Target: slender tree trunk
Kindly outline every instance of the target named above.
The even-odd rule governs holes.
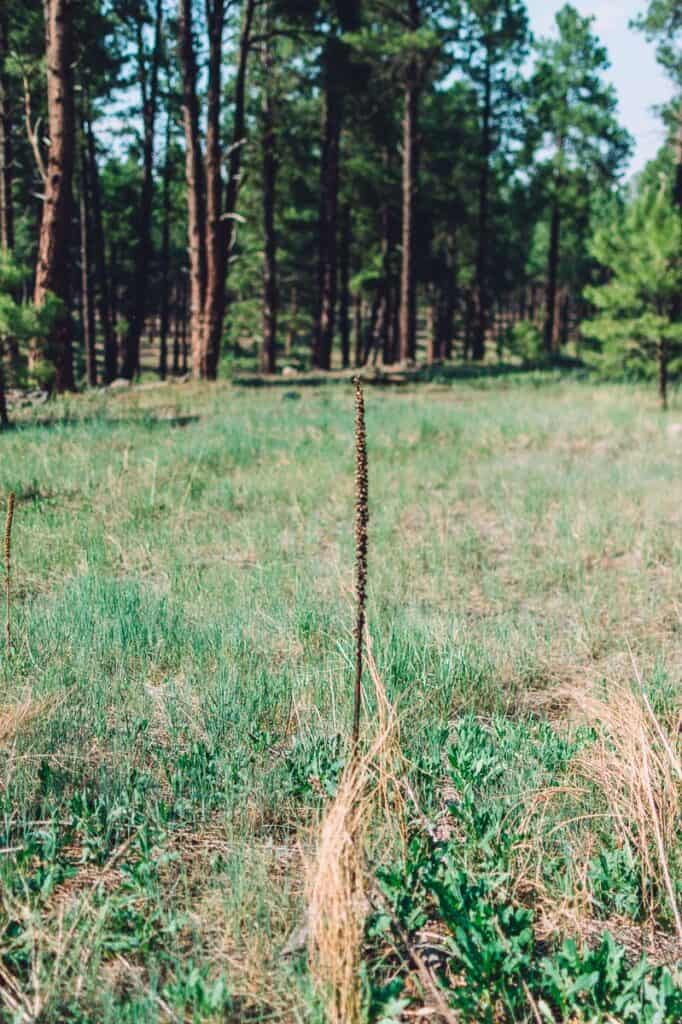
[[[544,334],[544,341],[545,349],[548,354],[556,353],[558,349],[558,327],[557,308],[558,274],[560,247],[560,227],[561,219],[558,195],[554,195],[551,213],[550,238],[548,257],[546,307]]]
[[[439,300],[439,312],[437,330],[439,337],[439,350],[443,359],[448,360],[452,358],[455,312],[457,301],[455,262],[456,263],[456,238],[452,236],[447,239],[446,266],[446,275],[441,284]]]
[[[264,17],[265,27],[262,57],[263,75],[262,150],[264,255],[263,268],[263,333],[260,362],[261,372],[273,374],[276,370],[276,352],[278,308],[277,251],[277,239],[275,223],[277,165],[273,85],[272,81],[274,64],[271,43],[269,36],[271,29],[268,4]]]
[[[354,368],[360,368],[362,364],[363,344],[363,305],[361,293],[359,292],[355,294],[354,305]]]
[[[491,71],[489,55],[486,60],[484,84],[484,96],[482,117],[481,156],[479,184],[478,233],[478,244],[476,274],[477,299],[476,322],[472,350],[472,359],[481,361],[485,355],[485,340],[488,321],[489,298],[488,293],[488,220],[489,198],[490,157],[491,143],[490,132],[491,110]]]
[[[298,297],[296,285],[294,285],[291,290],[290,308],[289,317],[289,324],[285,341],[285,356],[291,356],[297,337]]]
[[[675,147],[675,172],[674,195],[674,201],[678,208],[682,217],[682,102],[678,110],[678,120]]]
[[[369,359],[372,354],[372,362],[375,363],[378,349],[377,338],[377,325],[380,311],[381,301],[381,295],[378,289],[370,306],[369,318],[367,322],[365,331],[364,348],[361,364],[362,366],[366,365]]]
[[[189,298],[188,294],[189,290],[185,282],[182,292],[181,321],[182,328],[181,333],[181,348],[182,358],[181,371],[184,376],[188,373],[188,328],[189,306]]]
[[[417,189],[417,146],[419,93],[418,84],[418,66],[413,58],[408,64],[404,90],[402,191],[402,256],[400,298],[400,357],[402,361],[412,361],[416,358],[417,324],[415,257],[415,205]],[[420,21],[419,0],[408,0],[408,11],[410,27],[413,31],[418,30]]]
[[[12,192],[13,169],[12,125],[9,75],[6,70],[6,63],[9,49],[7,8],[4,2],[0,7],[0,248],[14,250],[14,216]]]
[[[34,301],[37,308],[42,308],[53,294],[63,305],[54,317],[46,344],[35,338],[31,344],[29,354],[29,366],[34,369],[47,358],[55,366],[55,388],[60,392],[74,388],[70,317],[68,313],[69,267],[68,253],[72,204],[72,187],[75,141],[75,122],[73,73],[72,0],[45,0],[44,9],[45,14],[48,125],[50,143],[38,248]]]
[[[111,243],[109,257],[110,279],[110,305],[112,330],[116,341],[117,350],[118,352],[119,330],[118,316],[119,312],[119,286],[118,263],[117,257],[118,253],[116,242]]]
[[[168,365],[168,344],[170,313],[170,234],[171,200],[170,190],[171,182],[171,117],[168,113],[166,125],[165,158],[163,184],[163,211],[162,234],[161,267],[161,304],[160,337],[159,375],[161,380],[165,380],[167,376]]]
[[[174,289],[173,314],[173,333],[172,366],[172,374],[177,377],[180,367],[181,320],[181,284],[177,280]]]
[[[220,348],[225,304],[225,261],[224,257],[225,227],[222,217],[223,187],[221,171],[222,163],[222,151],[220,135],[222,46],[224,25],[225,0],[206,0],[206,14],[209,38],[209,58],[205,173],[206,181],[206,262],[207,272],[201,376],[215,378],[215,368],[209,373],[209,351],[217,368],[217,359],[214,354]]]
[[[80,143],[80,188],[79,205],[80,239],[81,298],[82,326],[86,365],[87,385],[94,388],[97,384],[96,334],[92,265],[92,240],[90,206],[90,189],[85,134],[85,125],[84,120],[81,124]]]
[[[206,286],[206,195],[204,170],[199,127],[199,104],[197,94],[197,65],[193,37],[192,0],[180,0],[179,23],[179,53],[182,72],[182,103],[185,140],[185,170],[187,186],[188,221],[189,294],[189,329],[193,376],[198,379],[201,375],[203,320]]]
[[[221,236],[221,245],[215,278],[218,286],[211,300],[213,304],[209,309],[209,288],[207,288],[207,309],[205,317],[207,326],[204,341],[204,371],[207,379],[214,380],[217,376],[226,303],[226,289],[228,268],[235,235],[235,216],[241,181],[241,164],[246,135],[245,101],[246,97],[246,78],[256,0],[244,0],[244,5],[237,72],[235,83],[233,137],[230,149],[229,171],[225,197]]]
[[[436,330],[437,316],[434,302],[430,302],[427,308],[427,363],[430,365],[440,360],[439,337]]]
[[[7,427],[9,424],[9,419],[6,398],[5,382],[4,363],[4,346],[0,338],[0,429]]]
[[[326,77],[322,147],[320,170],[320,206],[318,236],[318,296],[313,341],[313,365],[326,370],[330,368],[334,334],[337,292],[338,246],[338,203],[342,114],[342,100],[336,79],[337,71],[335,64],[336,47],[330,39],[325,55]]]
[[[4,3],[0,7],[0,250],[12,251],[14,247],[14,210],[12,190],[13,184],[13,152],[10,80],[6,68],[9,46],[9,37],[7,7]],[[13,371],[16,378],[19,367],[19,348],[16,338],[10,337],[6,339]],[[3,393],[0,399],[0,421],[6,422],[6,410],[3,381]],[[1,420],[3,407],[5,419]]]
[[[339,319],[341,346],[342,365],[344,369],[350,367],[351,329],[351,321],[350,308],[351,302],[350,285],[352,217],[350,203],[344,203],[341,219],[340,266],[340,286]]]
[[[159,69],[161,60],[163,13],[162,0],[156,0],[154,46],[149,70],[146,65],[141,22],[138,26],[138,74],[142,97],[144,135],[143,142],[143,175],[141,199],[138,222],[138,236],[133,287],[133,298],[130,321],[125,341],[125,348],[121,376],[130,380],[139,372],[140,340],[144,329],[149,285],[149,272],[152,255],[152,218],[154,177],[153,173],[155,124],[157,111]]]
[[[388,197],[383,206],[381,217],[382,296],[383,309],[380,325],[380,336],[382,348],[382,361],[384,365],[390,365],[396,361],[397,353],[395,346],[394,327],[394,318],[396,302],[393,267],[394,233],[394,217]],[[390,152],[385,148],[383,158],[384,168],[387,180],[389,175]]]
[[[668,360],[669,356],[667,343],[663,338],[658,344],[657,352],[658,358],[658,387],[662,410],[667,412],[668,406]]]
[[[91,190],[92,224],[93,234],[94,261],[99,318],[104,347],[104,382],[109,383],[116,378],[118,365],[118,347],[116,335],[112,322],[111,293],[109,275],[107,264],[103,222],[100,184],[92,122],[88,120],[85,130],[87,139],[88,157],[88,177]]]

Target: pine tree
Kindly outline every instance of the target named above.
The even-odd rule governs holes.
[[[603,76],[609,65],[607,52],[592,30],[594,18],[582,16],[568,3],[556,15],[558,36],[538,42],[538,57],[530,85],[532,115],[538,148],[551,154],[541,167],[545,179],[550,217],[547,275],[545,329],[545,349],[556,354],[559,346],[557,307],[560,279],[561,238],[565,219],[571,216],[572,208],[571,200],[578,190],[587,195],[597,187],[612,184],[620,172],[631,145],[630,137],[619,125],[616,117],[617,99],[614,88],[605,82]]]
[[[682,326],[675,314],[676,303],[682,288],[682,224],[673,205],[669,185],[664,178],[657,188],[646,184],[629,204],[622,218],[617,217],[614,210],[596,233],[591,246],[593,255],[608,272],[609,280],[605,285],[588,287],[585,294],[597,309],[597,316],[583,324],[583,332],[598,343],[607,365],[646,372],[654,360],[657,365],[659,390],[662,407],[667,409],[669,366],[682,347]]]

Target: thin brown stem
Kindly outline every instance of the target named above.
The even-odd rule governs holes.
[[[4,540],[5,580],[6,604],[6,643],[8,653],[11,648],[12,639],[11,628],[11,538],[15,504],[15,496],[14,492],[10,492],[7,503],[7,511],[5,527]]]
[[[357,750],[359,738],[362,695],[363,652],[366,614],[367,565],[369,512],[368,505],[368,472],[364,396],[359,376],[355,381],[356,512],[355,529],[356,619],[354,634],[355,638],[355,678],[353,728],[352,735],[353,749]]]

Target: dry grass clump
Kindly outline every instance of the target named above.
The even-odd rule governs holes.
[[[49,707],[53,707],[57,698],[53,696],[40,699],[33,698],[30,693],[26,693],[18,702],[10,704],[0,704],[0,746],[9,746],[31,722],[43,714]]]
[[[367,664],[374,683],[376,703],[375,734],[365,752],[351,757],[340,781],[337,793],[321,822],[316,852],[308,868],[308,942],[310,970],[324,1005],[328,1024],[353,1024],[361,1019],[360,963],[365,919],[368,911],[367,882],[367,855],[370,833],[375,844],[388,835],[404,836],[404,809],[401,780],[403,769],[398,722],[395,712],[389,702],[370,650],[367,649]]]
[[[682,790],[682,766],[679,737],[680,715],[673,721],[665,723],[656,715],[643,689],[620,686],[610,689],[608,698],[587,693],[580,695],[580,711],[597,732],[597,740],[576,759],[576,768],[581,775],[600,790],[606,802],[620,841],[637,853],[642,872],[642,888],[645,893],[665,892],[678,937],[682,943],[682,922],[670,869],[670,859],[679,837]]]

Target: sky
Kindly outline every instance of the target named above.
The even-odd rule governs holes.
[[[672,95],[672,86],[656,63],[654,47],[642,34],[629,28],[629,22],[645,9],[646,0],[572,0],[573,5],[584,15],[595,15],[595,30],[608,51],[612,66],[608,74],[618,93],[621,122],[634,137],[636,146],[629,169],[630,173],[636,173],[653,157],[664,140],[664,130],[660,119],[652,108],[669,100]],[[533,33],[537,37],[552,34],[555,14],[564,5],[564,0],[527,0]]]

